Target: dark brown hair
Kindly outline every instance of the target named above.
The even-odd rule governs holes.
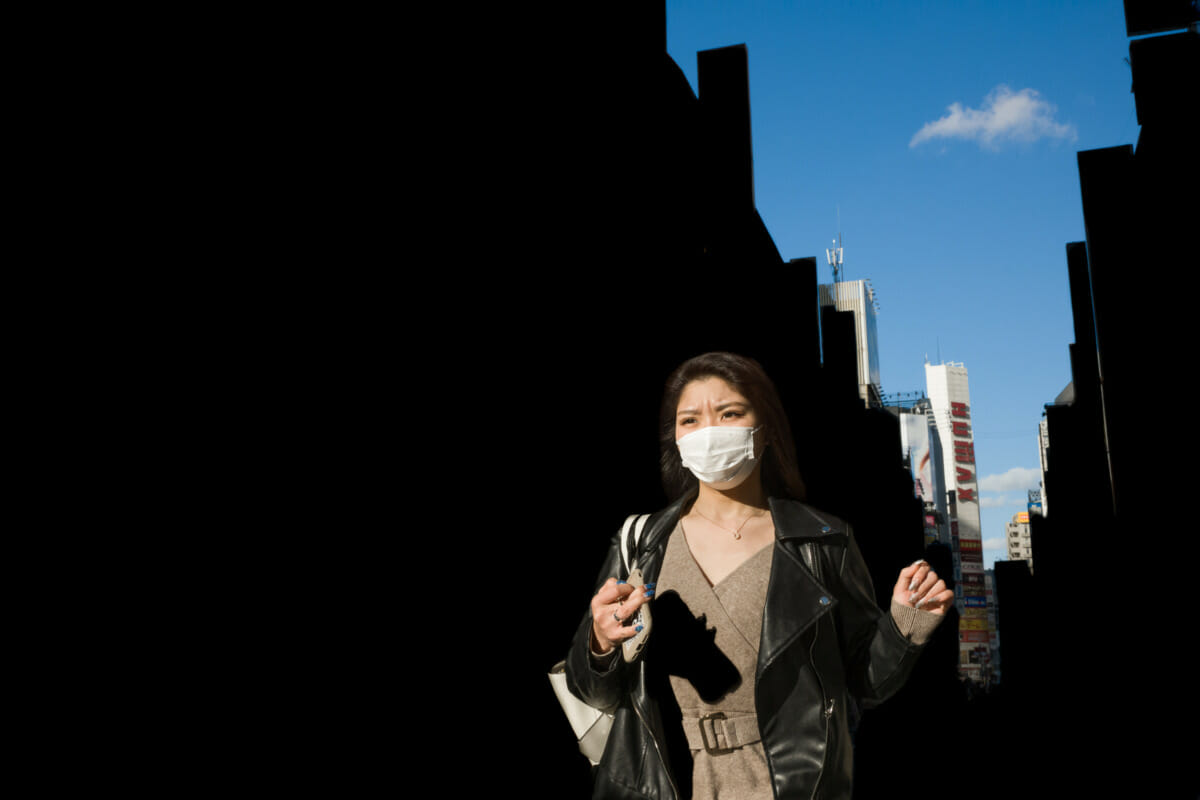
[[[753,409],[766,437],[761,476],[768,496],[804,499],[805,489],[798,470],[795,446],[788,420],[775,386],[758,362],[751,358],[724,352],[711,352],[690,359],[677,367],[666,381],[660,413],[660,465],[663,487],[669,499],[677,499],[697,487],[697,479],[682,463],[675,441],[675,424],[679,399],[685,387],[693,381],[714,377],[722,379],[745,397]]]

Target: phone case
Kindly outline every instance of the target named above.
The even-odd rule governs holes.
[[[622,648],[625,662],[633,662],[641,654],[651,630],[651,615],[649,603],[644,603],[629,624],[635,626],[642,625],[642,630],[623,642]],[[642,575],[639,569],[635,568],[631,572],[626,582],[637,590],[641,590],[644,586]]]

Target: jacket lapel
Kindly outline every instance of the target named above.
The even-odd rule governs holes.
[[[767,665],[823,616],[833,610],[838,601],[830,591],[816,579],[804,562],[801,549],[812,543],[819,545],[813,549],[819,552],[822,539],[845,532],[834,526],[833,521],[826,520],[799,503],[771,499],[771,509],[776,528],[775,551],[771,569],[759,651],[758,671],[760,675]]]

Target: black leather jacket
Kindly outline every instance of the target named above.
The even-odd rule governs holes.
[[[776,798],[850,798],[852,777],[851,698],[862,708],[881,702],[901,688],[922,649],[902,636],[891,617],[876,604],[870,576],[848,524],[796,501],[771,499],[770,504],[776,528],[776,542],[768,586],[756,672],[755,701],[760,730]],[[631,665],[618,656],[605,671],[599,671],[589,657],[591,611],[582,619],[564,667],[571,692],[595,707],[615,708],[615,718],[603,758],[595,773],[594,798],[668,798],[688,800],[691,794],[691,758],[666,671],[661,628],[653,628],[642,656]],[[668,539],[690,497],[684,497],[652,516],[646,525],[636,559],[648,584],[657,580]],[[618,551],[620,536],[615,536],[595,589],[611,576],[624,576]]]

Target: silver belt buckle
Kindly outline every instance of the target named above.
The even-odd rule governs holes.
[[[736,749],[728,746],[723,748],[718,746],[716,729],[716,725],[710,725],[713,731],[713,742],[710,746],[705,724],[705,721],[724,720],[728,717],[722,712],[715,712],[699,719],[699,725],[701,736],[705,751],[711,755],[721,755],[731,753]]]

